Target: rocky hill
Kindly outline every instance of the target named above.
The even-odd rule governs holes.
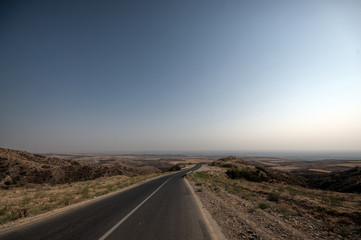
[[[33,184],[44,184],[42,183],[57,184],[68,183],[76,181],[83,181],[95,179],[101,177],[118,175],[123,173],[120,168],[95,165],[73,160],[67,160],[28,153],[29,152],[0,148],[0,187],[7,188],[10,186],[25,186]]]

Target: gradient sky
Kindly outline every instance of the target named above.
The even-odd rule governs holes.
[[[0,1],[0,147],[4,147],[39,152],[154,151],[240,150],[361,150],[361,1],[313,1],[199,1],[195,0],[187,1],[13,1]]]

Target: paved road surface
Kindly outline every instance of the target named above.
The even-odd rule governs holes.
[[[184,181],[183,177],[186,171],[184,171],[156,179],[110,197],[65,213],[44,221],[0,236],[0,239],[18,240],[23,239],[60,239],[64,240],[68,239],[81,240],[103,239],[110,240],[114,239],[121,240],[142,239],[167,240],[193,240],[210,239],[207,230],[200,213],[191,193],[188,189]],[[191,171],[201,167],[197,165]]]

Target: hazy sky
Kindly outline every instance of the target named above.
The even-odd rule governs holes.
[[[333,0],[287,1],[224,1],[168,1],[14,1],[0,1],[0,146],[37,152],[137,151],[228,150],[361,150],[361,1]]]

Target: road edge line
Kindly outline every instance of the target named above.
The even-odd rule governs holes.
[[[205,208],[200,199],[196,194],[193,188],[189,182],[185,177],[184,179],[185,181],[187,186],[191,192],[198,207],[206,225],[209,233],[210,233],[211,237],[212,240],[226,240],[225,236],[224,235],[221,230],[221,229],[217,223],[213,218],[206,208]]]

